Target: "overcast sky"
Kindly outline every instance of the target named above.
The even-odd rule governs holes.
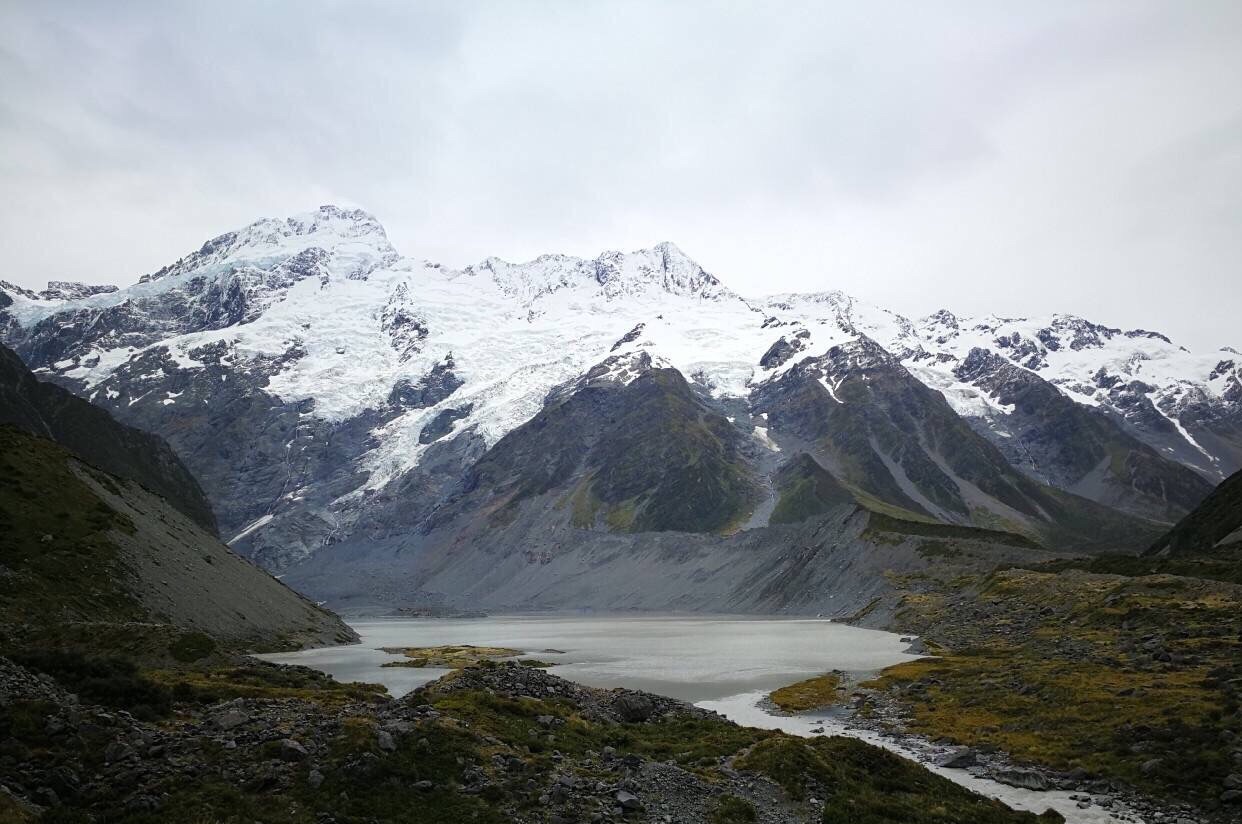
[[[460,266],[493,255],[517,261],[554,251],[588,256],[670,240],[742,294],[836,288],[914,316],[945,306],[961,314],[1074,312],[1115,326],[1157,328],[1197,351],[1242,343],[1242,2],[1209,0],[838,3],[539,2],[72,2],[0,0],[0,278],[39,287],[50,278],[127,284],[226,231],[265,216],[281,216],[330,203],[363,207],[379,216],[400,252]]]

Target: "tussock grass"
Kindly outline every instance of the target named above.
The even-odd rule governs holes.
[[[805,739],[782,735],[763,741],[735,763],[738,768],[763,774],[779,784],[793,799],[806,799],[813,794],[825,801],[824,824],[1004,824],[1064,821],[1056,812],[1039,816],[1011,811],[995,800],[983,798],[892,753],[850,738],[824,737]]]
[[[794,713],[803,712],[835,704],[839,696],[837,690],[841,682],[840,676],[829,673],[789,685],[778,689],[769,694],[770,700],[781,710]]]
[[[1071,567],[1059,572],[1010,569],[938,591],[906,595],[900,617],[904,628],[942,641],[941,657],[898,664],[860,687],[885,693],[905,709],[912,732],[965,745],[1001,749],[1019,761],[1065,770],[1078,768],[1156,794],[1211,807],[1216,804],[1224,778],[1234,770],[1231,749],[1242,732],[1238,685],[1242,683],[1242,589],[1231,584],[1162,574],[1133,577],[1095,574]]]

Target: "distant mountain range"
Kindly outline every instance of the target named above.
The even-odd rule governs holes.
[[[269,568],[320,581],[331,567],[336,596],[373,579],[391,550],[401,556],[409,589],[452,597],[455,584],[435,578],[486,544],[537,567],[570,543],[624,547],[638,535],[679,534],[695,545],[756,541],[851,507],[906,524],[946,524],[1058,548],[1143,547],[1194,507],[1226,476],[1242,468],[1242,356],[1230,349],[1196,356],[1155,331],[1113,329],[1067,315],[1030,319],[960,318],[945,310],[916,321],[833,292],[744,299],[669,243],[630,253],[607,252],[592,260],[550,254],[519,265],[492,258],[460,271],[400,256],[372,215],[327,206],[306,215],[264,220],[206,242],[201,249],[121,290],[58,281],[39,294],[0,281],[0,337],[40,376],[109,409],[119,420],[164,436],[202,484],[226,541]]]

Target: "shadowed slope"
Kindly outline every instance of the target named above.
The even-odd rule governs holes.
[[[58,386],[37,380],[12,350],[0,345],[0,423],[6,423],[38,436],[55,441],[85,461],[111,474],[134,481],[166,499],[211,534],[216,534],[216,523],[211,507],[198,483],[162,438],[115,421],[108,412]]]

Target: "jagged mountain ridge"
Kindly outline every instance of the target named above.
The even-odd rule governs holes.
[[[1003,437],[1014,437],[1014,423],[1006,419],[1013,410],[996,398],[996,387],[986,386],[994,370],[971,369],[967,360],[991,355],[1048,383],[1081,406],[1095,409],[1161,455],[1189,466],[1214,484],[1242,466],[1242,357],[1231,348],[1196,356],[1155,331],[1113,329],[1065,313],[1043,318],[960,318],[945,309],[916,321],[853,299],[837,291],[812,294],[774,296],[762,304],[792,325],[796,333],[807,333],[826,325],[868,335],[901,360],[920,381],[942,392],[958,413]]]
[[[942,313],[917,323],[835,293],[743,300],[669,243],[631,254],[607,253],[592,260],[550,255],[519,265],[491,259],[459,271],[398,256],[373,216],[325,207],[287,220],[265,220],[207,242],[202,249],[126,288],[62,300],[0,285],[0,327],[6,340],[40,374],[94,400],[132,424],[164,434],[201,479],[233,544],[273,567],[284,565],[330,541],[417,525],[490,447],[541,411],[552,389],[567,386],[609,358],[645,353],[657,367],[675,368],[777,464],[782,457],[766,426],[747,414],[751,394],[808,358],[865,335],[894,356],[915,378],[943,393],[955,411],[995,442],[1020,430],[983,376],[958,376],[974,348],[992,352],[1074,401],[1074,410],[1093,404],[1111,443],[1123,435],[1148,446],[1151,483],[1137,484],[1122,472],[1117,483],[1087,483],[1071,475],[1039,476],[1035,466],[1018,466],[1034,478],[1088,494],[1107,487],[1108,502],[1149,517],[1171,519],[1211,486],[1186,479],[1177,459],[1206,475],[1237,463],[1238,367],[1182,353],[1159,337],[1091,327],[1071,338],[1068,321],[972,323]],[[1060,356],[1066,351],[1090,354],[1090,374]],[[1167,474],[1182,495],[1151,495]],[[1150,349],[1146,359],[1123,358],[1122,345]]]
[[[968,322],[942,311],[920,323],[919,338],[937,343],[922,359],[933,370],[961,364],[976,347],[990,351],[1052,383],[1073,400],[1119,421],[1124,429],[1159,452],[1194,469],[1215,484],[1242,466],[1242,358],[1231,348],[1196,356],[1158,333],[1140,329],[1128,331],[1107,327],[1070,315],[1056,315],[1042,321],[990,317]]]
[[[832,347],[822,356],[804,358],[782,374],[756,388],[752,395],[752,408],[769,425],[768,436],[777,444],[808,452],[819,465],[853,490],[860,501],[874,508],[877,503],[938,521],[1026,535],[1049,544],[1083,546],[1142,539],[1143,533],[1107,507],[1032,480],[1006,461],[998,449],[968,425],[939,393],[918,381],[895,357],[864,334]]]

